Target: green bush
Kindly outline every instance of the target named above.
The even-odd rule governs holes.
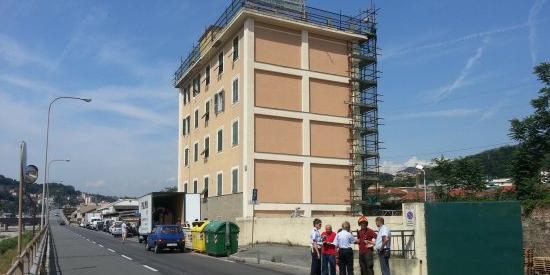
[[[11,237],[13,238],[8,238],[4,240],[0,241],[0,254],[4,254],[8,250],[17,248],[17,244],[18,242],[17,237]],[[32,239],[32,233],[30,232],[25,232],[23,235],[23,244],[25,244],[31,241]]]

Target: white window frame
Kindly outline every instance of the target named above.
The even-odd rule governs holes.
[[[240,193],[239,192],[239,166],[235,166],[231,168],[231,193],[234,194]],[[234,186],[233,177],[233,173],[234,171],[238,171],[237,172],[236,192],[232,192],[234,191],[233,186]]]
[[[193,145],[193,162],[198,162],[199,158],[198,156],[200,155],[198,151],[199,151],[200,145],[198,141],[195,141]]]
[[[211,147],[211,140],[210,135],[206,135],[203,139],[203,150],[201,154],[205,155],[204,156],[204,158],[206,161],[209,157],[210,158],[212,152]],[[208,139],[208,147],[209,153],[208,151],[208,156],[206,156],[206,139]]]
[[[196,194],[198,190],[198,186],[199,188],[198,184],[199,184],[198,178],[195,178],[191,181],[193,182],[193,186],[192,186],[193,188],[192,193]],[[197,183],[196,186],[196,190],[195,187],[195,183]]]
[[[199,128],[200,122],[199,116],[200,112],[200,111],[198,107],[194,109],[193,114],[194,118],[193,123],[194,126],[193,129],[196,130]]]
[[[183,155],[184,161],[183,159],[184,163],[184,167],[189,167],[190,163],[189,161],[190,159],[190,150],[189,146],[186,146],[184,149],[184,157]],[[187,159],[186,156],[186,152],[187,154]]]
[[[217,58],[216,56],[218,65],[217,67],[218,75],[218,79],[221,78],[221,77],[225,71],[225,58],[223,50],[219,52]],[[220,56],[222,57],[221,62],[222,71],[220,73]]]
[[[208,126],[208,122],[210,121],[212,117],[211,118],[212,112],[209,110],[214,108],[212,108],[212,97],[211,99],[210,97],[206,99],[204,103],[204,113],[203,115],[205,123],[205,127]],[[207,103],[209,103],[209,108],[207,108]],[[207,120],[206,115],[208,112],[208,118]]]
[[[240,138],[239,131],[240,125],[239,118],[237,118],[231,121],[231,147],[237,147],[240,143]],[[237,144],[234,144],[233,141],[234,131],[233,126],[236,121],[237,123]]]
[[[232,59],[233,63],[235,63],[239,60],[240,56],[240,38],[238,34],[237,36],[232,39]],[[235,38],[237,41],[237,56],[235,59]]]
[[[201,192],[202,193],[204,193],[205,189],[204,190],[205,184],[204,186],[205,179],[208,179],[208,185],[205,186],[207,187],[205,188],[210,189],[209,186],[211,182],[210,181],[210,176],[208,175],[204,175],[206,176],[203,176],[202,186],[203,188]],[[209,196],[212,194],[208,194]]]
[[[224,89],[221,89],[217,91],[214,96],[214,112],[216,115],[217,116],[221,114],[225,111],[225,93]],[[221,110],[217,110],[219,109],[218,107],[219,105],[216,99],[219,99],[217,98],[221,98],[221,106],[222,106]]]
[[[216,129],[216,152],[217,154],[221,154],[222,153],[224,148],[223,144],[224,130],[223,126]],[[221,143],[221,150],[217,149],[219,148],[219,144],[220,142],[218,134],[221,130],[222,134]]]
[[[240,99],[240,82],[239,75],[237,75],[232,79],[231,84],[231,101],[233,106],[237,105],[239,103]],[[235,94],[234,87],[234,82],[237,81],[237,99],[235,102],[234,97],[234,92]]]
[[[220,196],[223,195],[223,171],[218,171],[216,174],[216,185],[215,183],[216,189],[216,196]],[[218,182],[219,184],[219,175],[221,175],[221,187],[220,189]]]

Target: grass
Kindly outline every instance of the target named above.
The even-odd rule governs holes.
[[[6,273],[10,268],[13,261],[17,256],[17,237],[10,237],[12,238],[7,238],[0,241],[0,273]],[[23,249],[32,239],[32,232],[25,232],[23,236]]]

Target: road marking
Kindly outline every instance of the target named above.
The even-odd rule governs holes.
[[[99,244],[97,244],[101,247],[105,247],[103,245]]]
[[[147,265],[141,265],[148,269],[155,272],[157,272],[159,271]]]
[[[122,257],[127,259],[131,261],[132,261],[132,258],[129,257],[125,255],[121,255]]]
[[[96,244],[96,242],[94,241],[91,242],[94,244]]]
[[[109,251],[115,253],[113,252],[117,252],[115,250],[108,248]]]

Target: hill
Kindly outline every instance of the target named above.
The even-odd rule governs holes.
[[[513,156],[517,150],[517,146],[505,146],[489,150],[476,154],[464,157],[464,159],[476,161],[481,166],[483,174],[490,178],[506,178],[511,177],[510,170],[511,161]]]

